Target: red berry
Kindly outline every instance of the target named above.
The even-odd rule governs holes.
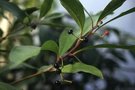
[[[108,36],[109,35],[109,31],[105,31],[104,34],[104,35]]]

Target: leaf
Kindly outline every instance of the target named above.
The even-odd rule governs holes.
[[[135,7],[132,8],[124,12],[117,16],[117,17],[121,17],[131,13],[135,12]]]
[[[102,20],[103,18],[112,13],[123,4],[126,0],[112,0],[105,8],[99,18],[98,21]]]
[[[32,8],[28,8],[23,11],[25,12],[29,15],[33,13],[33,12],[38,10],[38,8],[36,7],[30,7]]]
[[[44,17],[48,12],[51,8],[53,1],[54,0],[44,0],[43,4],[41,5],[40,12],[40,18]]]
[[[68,34],[68,30],[71,30],[73,28],[66,28],[62,33],[60,36],[59,41],[59,55],[61,56],[70,49],[77,39],[75,36],[80,37],[80,35],[81,31],[76,29],[73,30],[74,35],[70,34],[72,35]],[[83,36],[89,32],[92,28],[90,17],[88,17],[85,22],[84,28],[82,33],[83,35]],[[97,14],[92,16],[94,24],[95,26],[96,24],[96,23],[98,19],[98,18],[101,13],[97,13]]]
[[[15,16],[19,19],[17,20],[21,20],[24,19],[25,15],[26,16],[23,10],[20,9],[16,4],[9,2],[8,2],[5,0],[0,0],[0,8],[1,8],[10,12]]]
[[[100,45],[91,46],[91,45],[87,47],[81,49],[74,53],[78,53],[89,49],[98,48],[115,48],[113,49],[117,48],[122,49],[135,50],[135,45],[121,45],[107,44],[98,44]]]
[[[0,90],[22,90],[20,89],[19,89],[10,85],[6,83],[0,82]]]
[[[41,50],[48,50],[54,52],[54,53],[58,54],[58,48],[59,50],[57,43],[54,41],[51,40],[47,41],[42,45]]]
[[[43,73],[48,71],[53,68],[53,65],[49,65],[47,66],[43,66],[39,69],[37,73]]]
[[[92,31],[92,23],[91,18],[92,16],[93,24],[94,27],[97,23],[98,19],[102,12],[100,12],[96,14],[91,16],[91,17],[89,16],[90,17],[86,18],[83,30],[82,35],[83,33],[83,36],[89,32],[91,29]]]
[[[59,41],[59,56],[60,56],[64,55],[65,51],[66,53],[68,49],[69,50],[77,39],[75,36],[77,36],[77,38],[80,34],[79,35],[80,31],[78,30],[73,30],[73,32],[75,35],[74,37],[72,34],[68,34],[68,31],[72,29],[70,28],[66,28],[62,33],[60,36]]]
[[[117,51],[113,49],[108,51],[115,57],[122,61],[126,62],[126,58],[124,57],[123,52]]]
[[[32,46],[17,46],[13,48],[10,53],[9,56],[10,63],[9,67],[12,68],[13,68],[21,64],[28,59],[37,55],[40,53],[40,49],[42,49],[40,47]]]
[[[46,19],[52,19],[50,20],[60,18],[64,16],[64,14],[60,13],[53,13],[51,14],[46,16]]]
[[[22,63],[21,66],[24,67],[35,70],[37,70],[37,67],[34,66],[30,64],[26,63]]]
[[[63,5],[63,6],[68,12],[76,22],[79,26],[81,29],[82,31],[83,29],[83,28],[85,20],[85,16],[83,7],[79,0],[60,0],[62,5]]]
[[[62,68],[62,72],[65,73],[72,73],[83,72],[95,75],[101,78],[103,78],[102,72],[100,70],[93,66],[81,63],[74,63],[76,64],[71,65],[73,64],[66,65]]]
[[[119,18],[128,14],[135,12],[135,7],[134,7],[130,9],[124,12],[123,12],[117,16],[108,21],[101,26],[103,26],[110,22]]]

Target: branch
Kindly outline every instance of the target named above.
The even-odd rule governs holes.
[[[30,75],[19,80],[13,82],[10,84],[16,84],[20,82],[31,78],[37,76],[41,74],[42,73],[36,73],[31,75]]]
[[[71,54],[72,56],[72,51],[73,53],[75,49],[81,44],[81,41],[82,40],[78,39],[75,45],[68,53],[61,57],[64,58],[70,55]]]
[[[49,69],[42,72],[38,72],[34,74],[27,76],[19,80],[13,82],[10,84],[16,84],[25,80],[38,76],[46,72],[50,72],[57,71],[52,67],[49,68]]]
[[[0,43],[4,41],[7,37],[8,36],[4,36],[6,37],[0,38]]]

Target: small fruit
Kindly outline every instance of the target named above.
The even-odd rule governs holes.
[[[61,85],[61,82],[58,80],[56,80],[55,83],[57,85]]]
[[[55,63],[54,66],[57,70],[60,66],[59,63]]]
[[[103,21],[100,21],[100,24],[103,24]]]
[[[109,31],[105,31],[104,34],[104,35],[108,36],[109,35]]]
[[[35,23],[31,23],[30,26],[32,29],[36,29],[37,25]]]
[[[83,41],[86,42],[88,42],[88,38],[86,37],[84,37]]]
[[[68,31],[68,34],[73,34],[73,30],[72,29]]]
[[[56,71],[59,75],[61,73],[61,69],[57,69]]]

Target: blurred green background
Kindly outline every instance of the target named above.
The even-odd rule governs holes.
[[[92,75],[86,74],[87,73],[68,74],[64,75],[65,79],[71,80],[74,82],[71,84],[64,84],[59,86],[54,84],[54,82],[60,78],[58,73],[45,73],[36,77],[26,80],[17,84],[18,87],[23,87],[23,90],[134,90],[135,88],[135,67],[130,66],[129,62],[133,61],[134,63],[135,57],[135,52],[126,50],[118,49],[91,49],[77,55],[84,63],[96,66],[97,67],[103,72],[104,78],[105,79],[100,79]],[[0,48],[10,50],[13,46],[18,45],[30,45],[41,46],[45,41],[49,40],[53,40],[57,42],[60,35],[64,28],[63,26],[69,25],[74,26],[76,25],[74,21],[72,19],[67,13],[68,12],[61,12],[60,16],[58,17],[52,18],[48,20],[48,22],[52,22],[57,24],[60,26],[50,25],[41,25],[37,26],[37,28],[33,30],[31,27],[24,28],[21,30],[17,30],[15,35],[12,36],[9,40],[5,42],[0,44]],[[54,63],[56,59],[56,55],[55,54],[48,51],[43,51],[36,57],[32,58],[16,69],[0,74],[0,81],[8,83],[10,83],[21,78],[34,73],[38,70],[37,69],[44,65],[52,64]],[[80,48],[88,45],[92,45],[104,43],[120,44],[127,45],[135,44],[135,38],[133,35],[109,25],[104,27],[95,35],[89,38],[89,42],[81,44]],[[10,0],[13,2],[23,9],[34,7],[35,7],[39,8],[43,1],[44,0]],[[30,16],[31,22],[35,22],[38,20],[37,16],[39,15],[39,11],[36,11]],[[4,60],[8,61],[8,53],[2,52],[0,52],[0,61]],[[56,12],[60,12],[59,9],[59,4],[55,2],[52,9],[49,13]],[[102,39],[99,37],[105,30],[109,30],[110,34]],[[18,26],[23,26],[21,23],[15,22],[17,27]],[[68,58],[71,62],[69,63],[73,63],[74,58]],[[43,19],[43,21],[46,20],[47,22],[47,19]],[[23,22],[27,22],[27,19]],[[0,31],[4,34],[5,32]],[[13,32],[9,30],[8,32]],[[1,65],[0,65],[1,68],[3,66]],[[68,63],[70,62],[66,62],[64,63]]]

